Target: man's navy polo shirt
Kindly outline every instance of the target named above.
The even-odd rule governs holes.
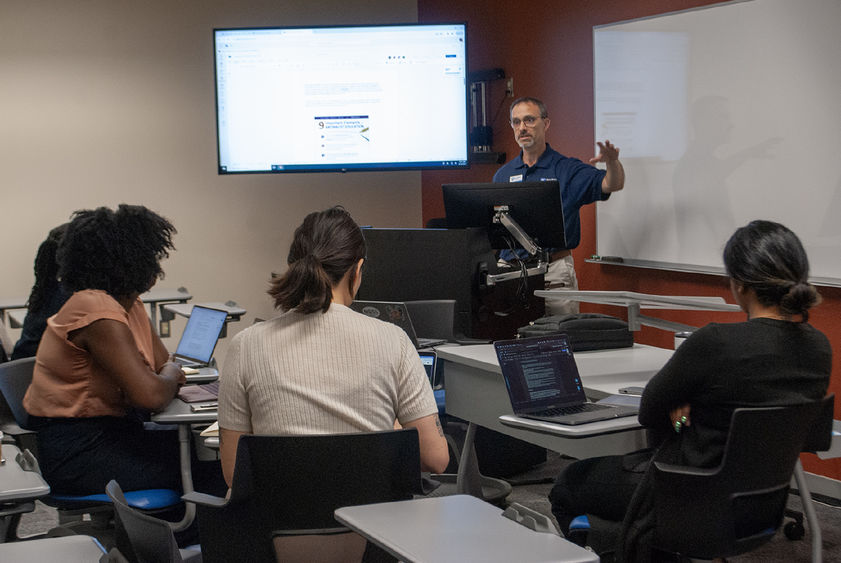
[[[601,184],[606,172],[574,158],[567,157],[554,150],[547,144],[546,149],[533,167],[527,167],[522,158],[522,152],[515,158],[501,167],[494,175],[493,182],[500,183],[532,181],[558,180],[561,192],[567,248],[573,249],[580,244],[580,222],[579,211],[582,206],[593,202],[607,200],[611,194],[602,192]]]

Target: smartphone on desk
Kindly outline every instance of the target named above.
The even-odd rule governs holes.
[[[192,404],[190,409],[194,412],[198,412],[215,411],[218,409],[218,403],[214,402],[215,403]]]
[[[619,391],[620,394],[637,395],[641,396],[644,390],[644,387],[638,386],[627,386],[629,387],[620,388]]]

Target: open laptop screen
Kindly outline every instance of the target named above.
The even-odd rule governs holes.
[[[529,338],[496,342],[495,346],[502,373],[508,388],[514,413],[581,404],[586,401],[586,398],[568,339],[565,333],[543,337]]]
[[[227,317],[227,311],[195,305],[188,320],[175,353],[176,358],[181,358],[203,364],[209,363]]]

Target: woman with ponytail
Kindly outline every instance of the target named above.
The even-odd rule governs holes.
[[[237,443],[241,434],[325,434],[379,431],[393,428],[396,420],[404,427],[418,428],[422,469],[435,472],[443,472],[448,462],[447,445],[442,433],[433,394],[418,354],[405,332],[396,326],[352,311],[349,307],[360,285],[366,249],[362,231],[344,208],[336,207],[308,215],[296,230],[287,259],[287,272],[272,279],[269,294],[282,314],[244,330],[233,339],[223,366],[219,399],[220,448],[224,475],[228,484],[232,482]]]
[[[721,460],[732,414],[736,408],[787,405],[820,400],[827,392],[831,370],[831,349],[827,337],[808,323],[808,311],[821,300],[815,288],[808,282],[809,266],[805,251],[797,235],[779,223],[756,220],[737,230],[725,245],[723,259],[733,297],[747,315],[745,322],[721,324],[714,322],[698,330],[679,347],[666,365],[648,382],[641,400],[639,422],[657,436],[655,459],[673,464],[705,468],[717,466]],[[554,515],[566,534],[571,519],[586,512],[611,520],[624,520],[619,549],[624,561],[648,561],[649,539],[656,525],[652,509],[651,481],[644,478],[652,452],[638,452],[628,455],[588,459],[572,464],[561,473],[550,495]]]

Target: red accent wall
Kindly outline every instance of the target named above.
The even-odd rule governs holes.
[[[468,53],[470,70],[479,70],[500,67],[514,80],[514,96],[533,95],[546,102],[551,122],[547,137],[552,147],[564,154],[585,160],[593,155],[593,119],[592,26],[717,3],[719,0],[534,0],[526,4],[502,0],[486,0],[480,6],[469,0],[418,0],[419,22],[441,22],[464,21],[468,23]],[[581,210],[582,242],[574,252],[580,288],[596,290],[627,290],[653,294],[721,296],[732,302],[725,278],[717,276],[671,272],[613,265],[588,264],[583,261],[595,253],[595,207],[591,205]],[[841,367],[841,288],[820,288],[824,301],[812,314],[811,323],[828,335],[835,351],[830,391],[836,393],[835,419],[841,419],[841,385],[838,374]],[[481,164],[464,171],[426,171],[422,173],[423,221],[444,215],[440,187],[441,183],[490,181],[498,165]],[[507,122],[508,105],[513,100],[504,98],[504,80],[489,83],[488,113],[494,133],[494,150],[506,153],[507,160],[519,151]],[[662,312],[656,316],[696,326],[712,321],[731,322],[744,319],[741,315],[688,312]],[[841,480],[841,459],[823,460],[809,454],[802,456],[805,470]],[[658,329],[643,328],[637,342],[671,348],[673,340],[672,334]],[[582,305],[582,309],[623,316],[625,311],[617,308]]]

